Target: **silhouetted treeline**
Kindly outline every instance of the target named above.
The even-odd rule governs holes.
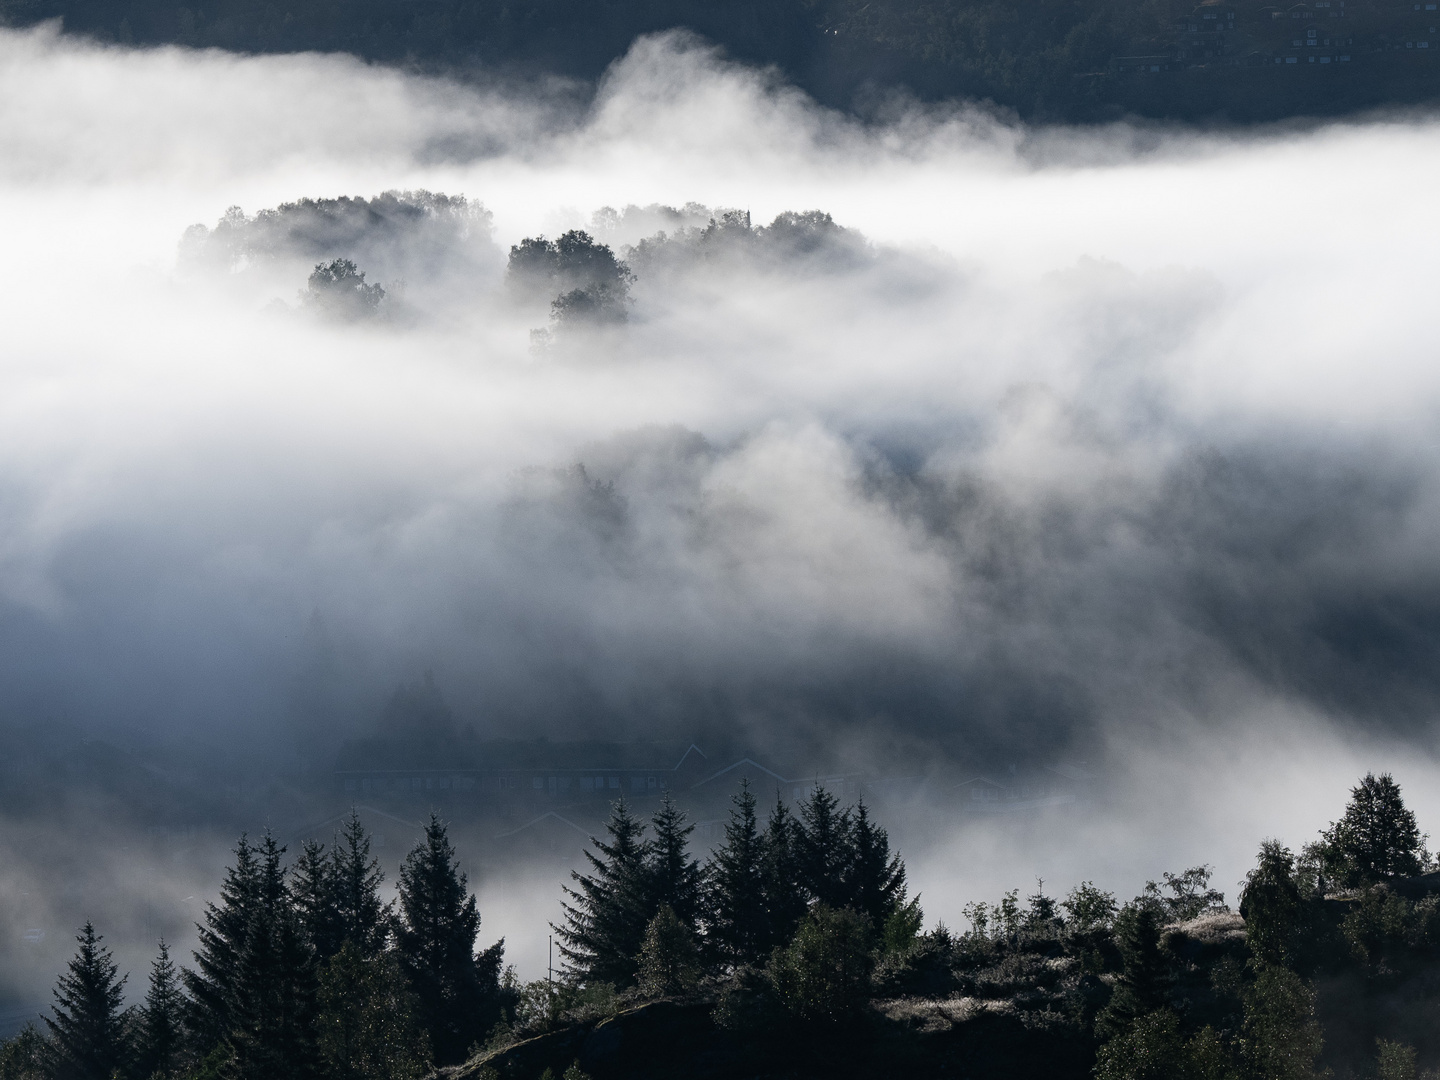
[[[704,867],[687,852],[692,827],[667,794],[651,823],[650,836],[622,801],[616,803],[603,839],[587,855],[592,872],[574,874],[575,888],[567,888],[563,922],[556,927],[572,982],[585,986],[604,983],[623,989],[641,984],[665,990],[694,985],[701,975],[766,962],[774,951],[791,943],[811,909],[845,910],[874,931],[899,932],[917,918],[918,907],[906,903],[905,868],[862,801],[853,811],[840,806],[836,796],[817,786],[796,817],[778,798],[762,831],[753,793],[743,785],[723,842]]]
[[[257,844],[241,836],[216,903],[207,904],[192,968],[177,969],[162,941],[142,1004],[124,1009],[124,981],[91,923],[81,929],[78,952],[59,982],[44,1034],[32,1027],[0,1047],[0,1076],[73,1080],[161,1080],[184,1077],[207,1080],[358,1080],[363,1077],[409,1080],[464,1058],[512,1005],[513,993],[500,985],[504,941],[476,954],[480,917],[442,823],[432,815],[422,839],[401,865],[396,903],[382,903],[378,893],[383,877],[360,819],[352,813],[330,850],[310,840],[291,866],[283,864],[285,849],[268,834]]]
[[[463,72],[479,64],[500,71],[551,72],[593,80],[640,35],[681,28],[697,32],[742,60],[773,65],[824,102],[846,108],[895,86],[931,99],[961,97],[994,101],[1033,119],[1097,120],[1129,114],[1190,119],[1268,120],[1434,100],[1437,69],[1415,40],[1432,29],[1408,4],[1389,0],[1350,0],[1345,23],[1319,22],[1323,35],[1310,41],[1305,31],[1334,12],[1252,1],[1209,8],[1239,14],[1228,35],[1187,37],[1193,0],[803,0],[698,2],[694,0],[623,0],[599,5],[547,0],[499,3],[488,0],[373,0],[295,5],[240,0],[0,0],[0,17],[14,25],[62,16],[69,30],[127,43],[177,43],[249,52],[346,51],[373,60]],[[1312,64],[1310,50],[1333,42],[1336,48]]]
[[[1267,839],[1232,911],[1205,866],[1163,875],[1126,904],[1087,881],[1059,897],[1036,891],[967,906],[968,930],[923,929],[918,899],[906,900],[903,866],[863,806],[847,810],[818,788],[793,816],[779,803],[762,827],[748,789],[737,796],[724,842],[704,865],[684,855],[687,826],[672,805],[663,805],[647,830],[621,805],[568,895],[560,931],[569,968],[561,981],[520,986],[516,1012],[462,1078],[528,1077],[572,1065],[598,1076],[846,1076],[1095,1077],[1099,1080],[1414,1080],[1439,1074],[1440,874],[1392,777],[1367,775],[1355,788],[1345,814],[1297,855]]]
[[[620,801],[565,892],[557,925],[563,970],[526,984],[502,967],[502,945],[474,953],[480,916],[438,819],[404,863],[396,908],[379,902],[380,873],[354,816],[330,851],[309,842],[288,869],[274,840],[240,841],[217,903],[207,907],[193,969],[178,971],[162,945],[143,1004],[123,1009],[123,982],[93,926],[86,924],[43,1033],[32,1028],[0,1046],[0,1080],[274,1077],[415,1078],[460,1061],[453,1080],[543,1080],[547,1078],[967,1076],[982,1080],[1029,1077],[1140,1080],[1410,1080],[1440,1075],[1440,873],[1393,777],[1370,775],[1354,787],[1346,813],[1297,854],[1267,838],[1232,910],[1205,865],[1163,875],[1126,904],[1086,881],[1062,897],[1036,892],[966,905],[967,930],[924,929],[918,898],[907,898],[905,867],[864,802],[848,808],[818,785],[794,812],[779,798],[762,822],[747,784],[737,792],[723,842],[702,862],[688,850],[693,826],[667,793],[647,824]]]

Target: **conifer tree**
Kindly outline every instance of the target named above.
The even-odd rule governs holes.
[[[332,858],[326,855],[323,844],[309,838],[303,843],[301,853],[290,873],[289,889],[297,916],[318,961],[322,963],[339,951],[342,937],[335,887]]]
[[[139,1008],[134,1050],[134,1075],[142,1080],[158,1077],[162,1080],[178,1076],[181,1064],[185,1002],[181,991],[178,971],[170,957],[167,945],[163,939],[159,942],[159,956],[153,962],[145,1001]]]
[[[905,868],[898,854],[891,855],[887,831],[873,823],[862,798],[858,803],[850,832],[851,856],[845,874],[849,906],[868,916],[877,932],[884,927],[888,918],[906,900]]]
[[[648,846],[645,912],[647,925],[662,906],[668,906],[676,918],[693,932],[700,912],[703,878],[700,865],[688,852],[688,839],[695,826],[687,823],[686,813],[678,808],[668,790],[663,793],[660,807],[652,819],[653,837]]]
[[[761,872],[761,890],[765,914],[765,932],[760,947],[760,955],[768,955],[771,950],[788,944],[805,916],[807,908],[806,898],[800,883],[797,844],[798,825],[778,791],[776,802],[769,815],[763,841]]]
[[[473,951],[481,920],[474,895],[468,894],[466,876],[459,868],[444,823],[432,812],[423,838],[406,858],[399,875],[400,920],[395,931],[399,960],[418,1002],[417,1016],[427,1033],[437,1063],[448,1064],[461,1060],[471,1045],[483,1037],[497,1017],[499,1006],[499,969],[503,955],[503,940],[477,957]]]
[[[852,857],[852,829],[849,811],[840,809],[838,798],[827,791],[817,782],[808,799],[800,808],[800,827],[797,834],[797,866],[800,883],[810,900],[836,908],[842,908],[850,902],[846,880]]]
[[[571,871],[576,888],[564,887],[568,901],[562,901],[563,925],[552,925],[560,939],[560,950],[571,973],[584,982],[627,986],[634,982],[638,957],[650,917],[646,902],[649,894],[648,847],[643,838],[644,827],[621,799],[614,804],[606,828],[610,841],[592,838],[593,851],[584,852],[593,872],[587,875]]]
[[[340,941],[351,941],[360,956],[371,959],[385,950],[394,920],[392,908],[380,900],[379,890],[385,878],[378,860],[371,856],[371,841],[357,813],[353,809],[333,847],[330,879]]]
[[[282,859],[285,850],[268,833],[256,850],[257,873],[244,940],[235,969],[229,1042],[233,1052],[233,1073],[237,1080],[307,1080],[317,1074],[318,1061],[314,1027],[317,989],[314,955],[286,884]]]
[[[1103,1033],[1111,1035],[1127,1030],[1135,1019],[1164,1005],[1169,973],[1160,941],[1162,905],[1145,902],[1130,903],[1120,913],[1115,925],[1115,941],[1122,955],[1123,969],[1109,1003],[1099,1018],[1098,1027]]]
[[[710,884],[707,934],[724,963],[733,966],[758,962],[766,955],[769,942],[764,891],[764,845],[757,826],[756,799],[747,781],[742,781],[741,790],[731,799],[734,804],[725,831],[725,840],[711,858],[708,875]]]
[[[53,1017],[43,1017],[50,1032],[56,1080],[108,1080],[126,1062],[125,1019],[122,1009],[126,976],[117,978],[118,970],[109,950],[101,945],[92,923],[87,921],[77,938],[80,947],[54,989]]]
[[[193,953],[197,970],[183,970],[182,977],[189,995],[187,1024],[202,1058],[208,1055],[227,1038],[231,1028],[240,958],[245,948],[247,932],[259,887],[259,869],[254,848],[243,833],[236,844],[234,865],[228,867],[220,888],[220,902],[206,904],[203,923],[197,924],[199,946]]]

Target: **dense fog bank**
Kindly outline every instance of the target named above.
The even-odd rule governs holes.
[[[1027,760],[1108,761],[1112,815],[999,842],[895,819],[928,895],[962,862],[979,892],[1064,865],[1067,845],[1116,843],[1115,881],[1210,859],[1235,872],[1278,805],[1299,825],[1335,812],[1351,774],[1390,763],[1413,790],[1431,776],[1440,608],[1434,367],[1428,296],[1438,256],[1429,188],[1440,146],[1428,116],[1233,138],[1155,129],[1023,129],[976,108],[922,109],[896,100],[884,120],[862,125],[679,37],[640,40],[585,110],[561,87],[478,91],[339,58],[89,47],[42,31],[0,33],[0,287],[6,327],[0,358],[0,715],[19,732],[59,721],[159,760],[168,743],[224,748],[249,767],[323,775],[338,740],[373,732],[393,688],[430,670],[458,719],[484,737],[684,738],[899,774]],[[627,266],[608,320],[556,318],[563,273],[529,293],[506,274],[511,246],[580,229]],[[311,273],[340,259],[365,275],[361,307],[328,306]]]

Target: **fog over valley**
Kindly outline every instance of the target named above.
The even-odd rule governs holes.
[[[241,830],[298,845],[362,803],[390,882],[431,804],[442,806],[480,902],[482,946],[500,937],[525,978],[542,976],[561,883],[603,815],[611,773],[690,785],[748,758],[761,789],[824,780],[865,794],[905,855],[928,920],[963,927],[966,902],[1090,879],[1126,898],[1162,872],[1207,863],[1231,899],[1262,835],[1298,846],[1343,812],[1348,787],[1367,770],[1394,772],[1423,827],[1440,828],[1434,719],[1440,700],[1440,377],[1433,329],[1440,225],[1433,207],[1440,124],[1421,112],[1234,132],[1139,124],[1037,128],[977,105],[933,106],[881,95],[862,118],[841,114],[681,33],[639,39],[593,92],[563,80],[449,82],[336,56],[120,48],[63,37],[49,27],[0,31],[0,891],[0,1025],[35,1012],[88,917],[138,974],[162,932],[187,963],[196,921]],[[376,786],[389,747],[424,743],[444,760],[413,765],[417,778],[512,756],[538,786],[509,802]],[[704,849],[730,788],[690,788]],[[976,777],[1031,809],[979,814]],[[576,830],[520,835],[552,809]]]

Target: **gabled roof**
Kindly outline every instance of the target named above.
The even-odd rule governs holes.
[[[976,776],[953,785],[953,788],[960,788],[978,784],[984,784],[999,789],[1007,788],[1009,785],[992,779],[985,776]]]
[[[674,767],[674,771],[678,771],[693,754],[698,755],[699,759],[706,760],[706,755],[695,744],[691,743]]]
[[[369,806],[357,805],[348,810],[312,826],[308,826],[295,833],[288,843],[315,836],[328,827],[332,829],[349,817],[352,811],[364,815],[373,815],[401,825],[423,831],[425,824],[407,820]]]
[[[711,775],[693,784],[691,788],[698,788],[735,770],[747,765],[773,778],[779,783],[790,783],[794,782],[763,766],[747,757],[742,759]]]

